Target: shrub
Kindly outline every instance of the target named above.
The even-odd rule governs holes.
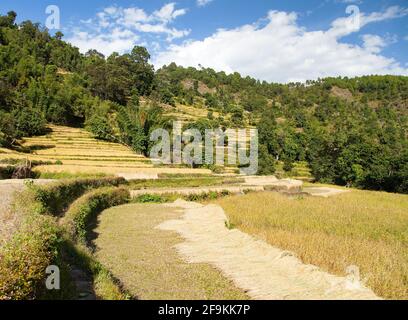
[[[43,282],[46,267],[54,263],[58,258],[60,244],[59,235],[59,229],[54,217],[36,214],[36,209],[38,205],[34,200],[31,190],[19,193],[13,207],[15,214],[22,218],[18,229],[13,236],[10,241],[0,248],[0,300],[19,299],[34,299],[42,294],[43,290]]]
[[[184,197],[187,201],[195,202],[202,201],[213,200],[230,195],[230,192],[226,190],[224,190],[220,192],[210,191],[212,192],[204,192],[200,194],[191,194]]]
[[[97,188],[107,186],[117,186],[126,182],[125,179],[116,177],[112,178],[95,179],[88,179],[70,180],[59,182],[45,186],[40,187],[34,186],[32,189],[34,193],[35,201],[41,205],[38,209],[40,214],[60,215],[68,206],[68,205],[87,191],[93,188]]]
[[[162,203],[166,202],[164,198],[163,197],[159,195],[149,194],[145,194],[139,196],[134,199],[134,202],[139,203]]]
[[[111,188],[106,188],[98,189],[88,193],[74,202],[66,213],[63,219],[63,224],[71,239],[75,241],[86,242],[86,237],[89,226],[99,213],[108,208],[122,204],[127,203],[130,198],[129,190],[125,188]]]
[[[14,214],[19,217],[20,224],[10,241],[0,248],[0,300],[35,299],[43,297],[63,299],[70,298],[72,285],[68,281],[67,269],[62,255],[66,246],[66,239],[64,239],[62,231],[57,222],[56,215],[84,192],[92,188],[123,183],[125,179],[117,178],[70,181],[39,187],[27,183],[28,189],[18,194],[13,205]],[[55,293],[45,292],[44,285],[45,271],[48,266],[53,264],[60,266],[61,274],[61,281],[67,282],[62,284],[62,290]],[[92,201],[88,206],[92,208],[91,212],[81,209],[80,213],[86,213],[82,217],[84,224],[92,213],[104,205],[115,205],[121,202],[127,196],[127,190],[119,189],[112,195],[107,195],[104,202],[99,203]]]
[[[43,113],[39,109],[31,108],[21,108],[16,110],[15,114],[13,114],[15,121],[15,125],[18,137],[26,136],[40,135],[45,132],[46,122]]]
[[[15,169],[15,167],[14,166],[10,166],[2,167],[0,165],[0,179],[10,179],[12,176]]]

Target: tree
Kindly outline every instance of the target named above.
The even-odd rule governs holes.
[[[5,28],[11,28],[15,27],[15,21],[17,16],[16,12],[12,11],[9,11],[6,16],[0,16],[0,28],[4,27]]]
[[[273,156],[268,152],[268,148],[264,145],[262,143],[259,147],[258,171],[257,174],[260,175],[270,175],[274,174],[276,169],[275,166],[276,161],[275,160]]]

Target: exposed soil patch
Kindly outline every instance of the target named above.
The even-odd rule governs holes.
[[[348,89],[344,89],[336,86],[333,86],[331,90],[331,93],[333,96],[341,98],[350,102],[354,100],[353,95]]]

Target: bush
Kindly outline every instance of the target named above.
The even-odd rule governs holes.
[[[0,249],[0,300],[7,300],[34,299],[40,295],[43,290],[41,285],[45,275],[45,269],[55,261],[57,252],[59,251],[58,228],[52,217],[44,216],[32,216],[26,219],[22,227],[9,243]]]
[[[145,195],[141,195],[135,198],[133,201],[137,203],[163,203],[168,202],[162,196],[153,194],[143,194]]]
[[[96,138],[109,141],[114,137],[114,133],[113,133],[106,117],[102,117],[97,115],[91,118],[86,122],[86,126],[87,130],[91,132]]]
[[[33,108],[24,108],[17,111],[14,115],[16,123],[17,135],[19,137],[25,136],[26,137],[36,135],[40,135],[44,133],[46,128],[46,122],[43,114],[40,110]]]
[[[71,203],[87,191],[93,188],[97,188],[107,186],[117,186],[126,182],[125,178],[111,177],[98,179],[89,179],[69,180],[45,186],[39,187],[34,186],[32,189],[34,193],[35,201],[39,203],[38,213],[43,214],[59,215],[66,210],[70,203]]]
[[[72,297],[71,285],[68,279],[67,267],[62,256],[66,246],[66,239],[64,239],[62,231],[57,222],[56,216],[73,201],[87,190],[97,187],[119,185],[125,181],[121,178],[107,178],[98,180],[85,179],[87,180],[68,181],[40,187],[31,185],[28,189],[20,193],[16,198],[13,207],[14,214],[19,218],[20,224],[10,241],[0,248],[0,300],[37,299],[42,297],[63,299]],[[46,292],[44,286],[45,271],[48,266],[53,264],[60,266],[61,274],[61,280],[68,283],[61,283],[62,290],[54,293]],[[90,213],[91,214],[104,205],[114,205],[121,202],[128,193],[122,189],[117,189],[122,191],[114,192],[112,196],[107,195],[101,203],[92,201],[88,206],[93,209],[89,212],[84,209],[80,213],[86,213],[82,217],[85,226]],[[81,227],[81,221],[78,217],[78,222]]]
[[[13,206],[14,212],[21,220],[19,228],[15,233],[10,241],[0,248],[0,300],[34,299],[42,295],[44,290],[43,285],[43,280],[45,276],[45,269],[59,259],[60,246],[59,229],[56,221],[54,217],[36,214],[36,209],[39,205],[34,200],[32,191],[28,190],[19,194]]]
[[[89,226],[99,213],[108,208],[122,204],[127,203],[130,198],[129,190],[125,188],[111,188],[106,188],[98,189],[88,193],[74,202],[66,213],[63,219],[63,224],[71,239],[77,242],[77,241],[86,243],[86,237]]]
[[[0,167],[0,180],[3,179],[11,179],[12,176],[14,172],[15,168],[14,166],[7,166],[5,167]]]
[[[183,197],[188,201],[195,202],[202,201],[213,200],[230,195],[230,192],[226,190],[224,190],[220,192],[210,191],[212,192],[204,192],[200,194],[190,194],[190,195]]]

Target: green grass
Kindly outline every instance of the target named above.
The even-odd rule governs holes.
[[[178,199],[183,199],[187,201],[196,202],[200,202],[205,203],[209,201],[221,198],[231,194],[227,191],[216,192],[212,191],[210,192],[203,192],[198,194],[194,194],[186,195],[169,192],[169,193],[159,195],[146,193],[147,194],[140,195],[132,199],[131,203],[168,203],[176,201]]]
[[[85,178],[93,179],[106,177],[109,175],[102,173],[74,173],[76,174],[69,172],[37,172],[34,170],[36,172],[38,180],[39,179],[53,179],[57,180],[62,179],[87,179]]]
[[[233,178],[207,177],[184,177],[178,178],[172,178],[153,180],[134,180],[129,182],[129,186],[133,189],[150,188],[160,188],[183,187],[200,187],[207,186],[224,185],[228,184],[230,185],[237,184],[244,181],[239,178]]]

